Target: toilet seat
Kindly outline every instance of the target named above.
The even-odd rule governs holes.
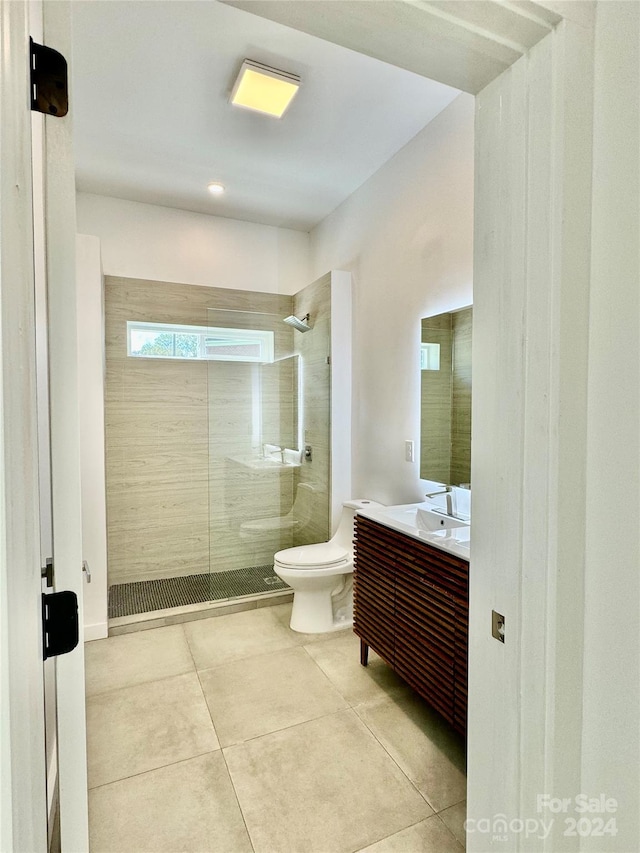
[[[310,569],[323,567],[330,568],[348,564],[351,560],[351,554],[343,547],[330,542],[315,544],[295,547],[278,552],[274,558],[275,563],[283,567],[305,569]]]

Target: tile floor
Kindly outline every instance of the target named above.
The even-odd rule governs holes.
[[[359,640],[349,631],[326,635],[300,635],[288,629],[290,603],[124,635],[89,643],[86,647],[91,852],[96,853],[179,853],[357,853],[461,853],[464,846],[465,789],[463,742],[372,652],[367,669],[359,665]]]

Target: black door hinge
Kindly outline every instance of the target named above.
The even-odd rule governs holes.
[[[42,579],[46,579],[46,586],[49,588],[53,587],[54,574],[53,559],[51,558],[46,558],[45,566],[41,568],[41,575]]]
[[[37,43],[30,39],[30,91],[31,110],[40,112],[58,117],[64,117],[68,112],[68,73],[67,62],[63,55],[53,49]]]
[[[78,604],[76,594],[70,591],[60,592],[42,595],[43,643],[43,658],[45,659],[70,652],[78,645],[79,637]]]

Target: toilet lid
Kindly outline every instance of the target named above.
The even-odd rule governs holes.
[[[322,566],[335,566],[347,562],[351,555],[344,547],[328,542],[329,543],[314,544],[286,549],[275,554],[274,561],[283,566],[310,568]]]

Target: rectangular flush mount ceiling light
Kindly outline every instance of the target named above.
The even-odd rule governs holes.
[[[295,75],[266,66],[251,60],[245,59],[233,88],[230,99],[231,103],[238,106],[280,118],[289,106],[300,86],[300,78]]]

